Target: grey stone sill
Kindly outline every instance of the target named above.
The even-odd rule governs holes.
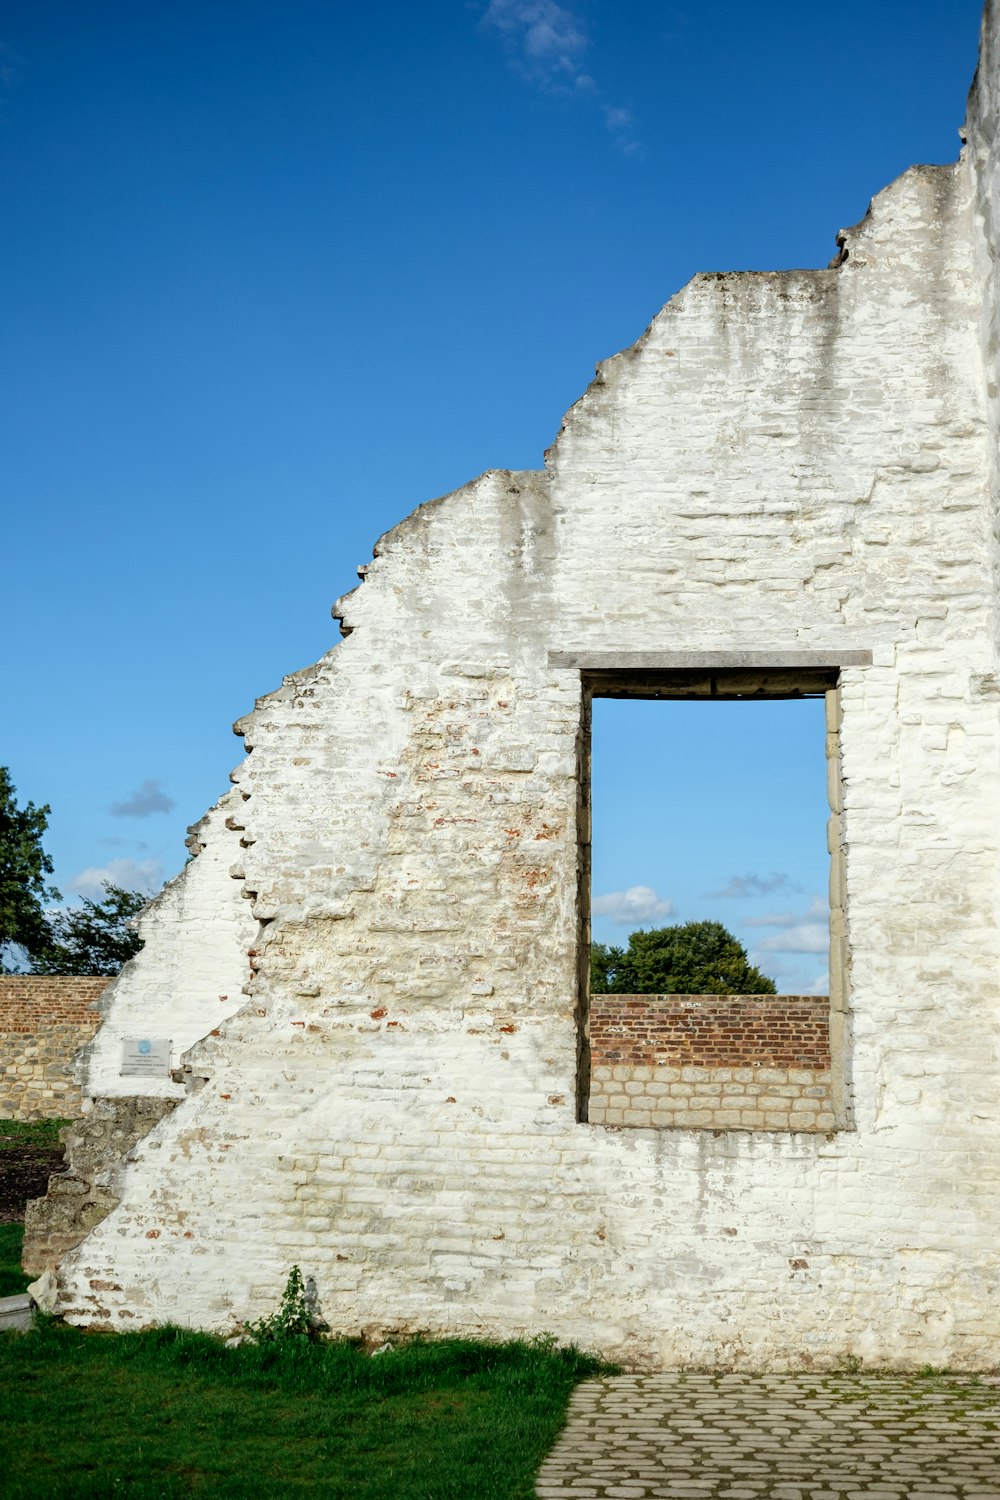
[[[28,1292],[0,1298],[0,1332],[27,1331],[33,1327],[35,1318],[35,1305]]]

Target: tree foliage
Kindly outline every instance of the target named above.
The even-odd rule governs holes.
[[[102,900],[83,899],[79,906],[60,910],[47,917],[47,938],[43,947],[31,955],[30,972],[66,975],[114,975],[143,946],[133,921],[147,904],[148,898],[141,893],[127,890],[106,881],[103,885],[104,896]]]
[[[44,947],[48,939],[48,927],[43,906],[44,901],[60,899],[58,890],[46,884],[46,877],[52,874],[52,861],[42,848],[42,837],[48,825],[49,805],[36,807],[29,800],[21,810],[17,806],[14,787],[7,767],[0,767],[0,972],[9,972],[3,961],[4,952],[15,944],[32,956]]]
[[[654,929],[631,932],[625,949],[595,942],[591,950],[591,989],[593,993],[648,994],[775,994],[775,983],[750,963],[744,946],[719,921],[697,921]]]

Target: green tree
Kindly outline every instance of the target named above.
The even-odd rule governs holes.
[[[148,897],[138,892],[126,890],[105,880],[103,900],[82,899],[81,905],[51,913],[47,919],[47,937],[44,946],[30,956],[30,972],[38,974],[83,975],[115,975],[143,944],[135,928],[135,919],[148,903]]]
[[[776,994],[775,983],[750,963],[744,946],[718,921],[699,921],[630,933],[626,949],[597,943],[591,946],[591,989],[593,993],[648,994]]]
[[[48,940],[48,927],[43,907],[44,901],[60,899],[58,890],[46,884],[46,876],[52,875],[53,865],[41,842],[47,827],[49,805],[36,808],[29,800],[22,810],[18,808],[8,768],[0,766],[0,972],[13,972],[8,965],[11,946],[20,947],[30,955],[40,952]]]

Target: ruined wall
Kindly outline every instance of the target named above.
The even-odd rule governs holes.
[[[102,998],[102,1027],[77,1061],[77,1071],[86,1096],[135,1096],[138,1081],[121,1073],[122,1039],[149,1036],[170,1040],[172,1069],[180,1070],[187,1049],[246,1004],[245,988],[250,978],[250,953],[259,926],[230,870],[241,854],[239,835],[230,825],[242,799],[232,790],[189,832],[188,847],[192,857],[182,874],[169,883],[139,917],[139,930],[144,946],[138,958],[128,963]],[[142,1079],[139,1092],[151,1097],[180,1099],[186,1089],[166,1073],[159,1079]]]
[[[49,1270],[118,1204],[117,1183],[130,1152],[175,1106],[174,1100],[141,1096],[89,1099],[87,1114],[59,1132],[66,1151],[63,1166],[48,1181],[47,1195],[26,1203],[22,1265],[26,1273],[38,1277]]]
[[[980,355],[982,261],[970,162],[913,169],[879,196],[833,270],[695,277],[632,349],[601,366],[538,473],[493,473],[417,511],[380,542],[362,588],[337,606],[349,638],[313,668],[294,675],[250,715],[231,824],[245,848],[232,864],[260,924],[249,1003],[186,1053],[196,1088],[133,1151],[118,1180],[119,1205],[62,1261],[45,1301],[75,1322],[121,1327],[167,1319],[220,1330],[273,1310],[293,1261],[315,1279],[324,1318],[339,1332],[393,1328],[498,1335],[541,1331],[647,1364],[829,1364],[849,1353],[891,1364],[993,1365],[1000,1321],[992,1291],[998,1268],[998,965],[996,780],[1000,746],[996,691],[992,446]],[[836,1133],[617,1129],[577,1119],[578,775],[583,709],[580,669],[552,652],[728,656],[749,650],[779,661],[809,649],[833,664],[863,648],[872,664],[844,666],[839,695],[841,774],[833,784],[834,908],[845,913],[851,977],[833,1031],[851,1107]],[[189,899],[193,925],[232,907],[219,888]],[[148,949],[134,968],[153,997],[160,961]],[[92,1090],[115,1081],[92,1063]]]
[[[29,976],[0,976],[0,1117],[21,1120],[74,1117],[81,1109],[81,1091],[73,1076],[73,1058],[80,1048],[92,1038],[101,1019],[95,1005],[109,981],[104,977]]]
[[[240,852],[239,833],[228,826],[241,798],[232,790],[189,833],[190,864],[141,914],[138,927],[144,946],[113,981],[100,981],[100,1030],[77,1055],[72,1066],[82,1092],[83,1117],[66,1133],[66,1167],[51,1181],[47,1197],[29,1202],[25,1221],[24,1266],[35,1275],[50,1269],[118,1204],[121,1180],[134,1145],[147,1137],[185,1095],[184,1071],[187,1049],[247,1003],[243,990],[251,976],[249,952],[259,927],[229,868]],[[169,1041],[172,1073],[140,1078],[122,1074],[122,1040],[149,1036]]]
[[[591,997],[589,1016],[591,1077],[588,1114],[589,1123],[633,1128],[744,1129],[831,1131],[836,1124],[830,1056],[829,997],[770,995],[740,996],[599,994]]]

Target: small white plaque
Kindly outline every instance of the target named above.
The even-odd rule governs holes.
[[[122,1038],[122,1055],[121,1076],[150,1077],[164,1077],[169,1075],[171,1055],[171,1043],[170,1039],[154,1038]]]

